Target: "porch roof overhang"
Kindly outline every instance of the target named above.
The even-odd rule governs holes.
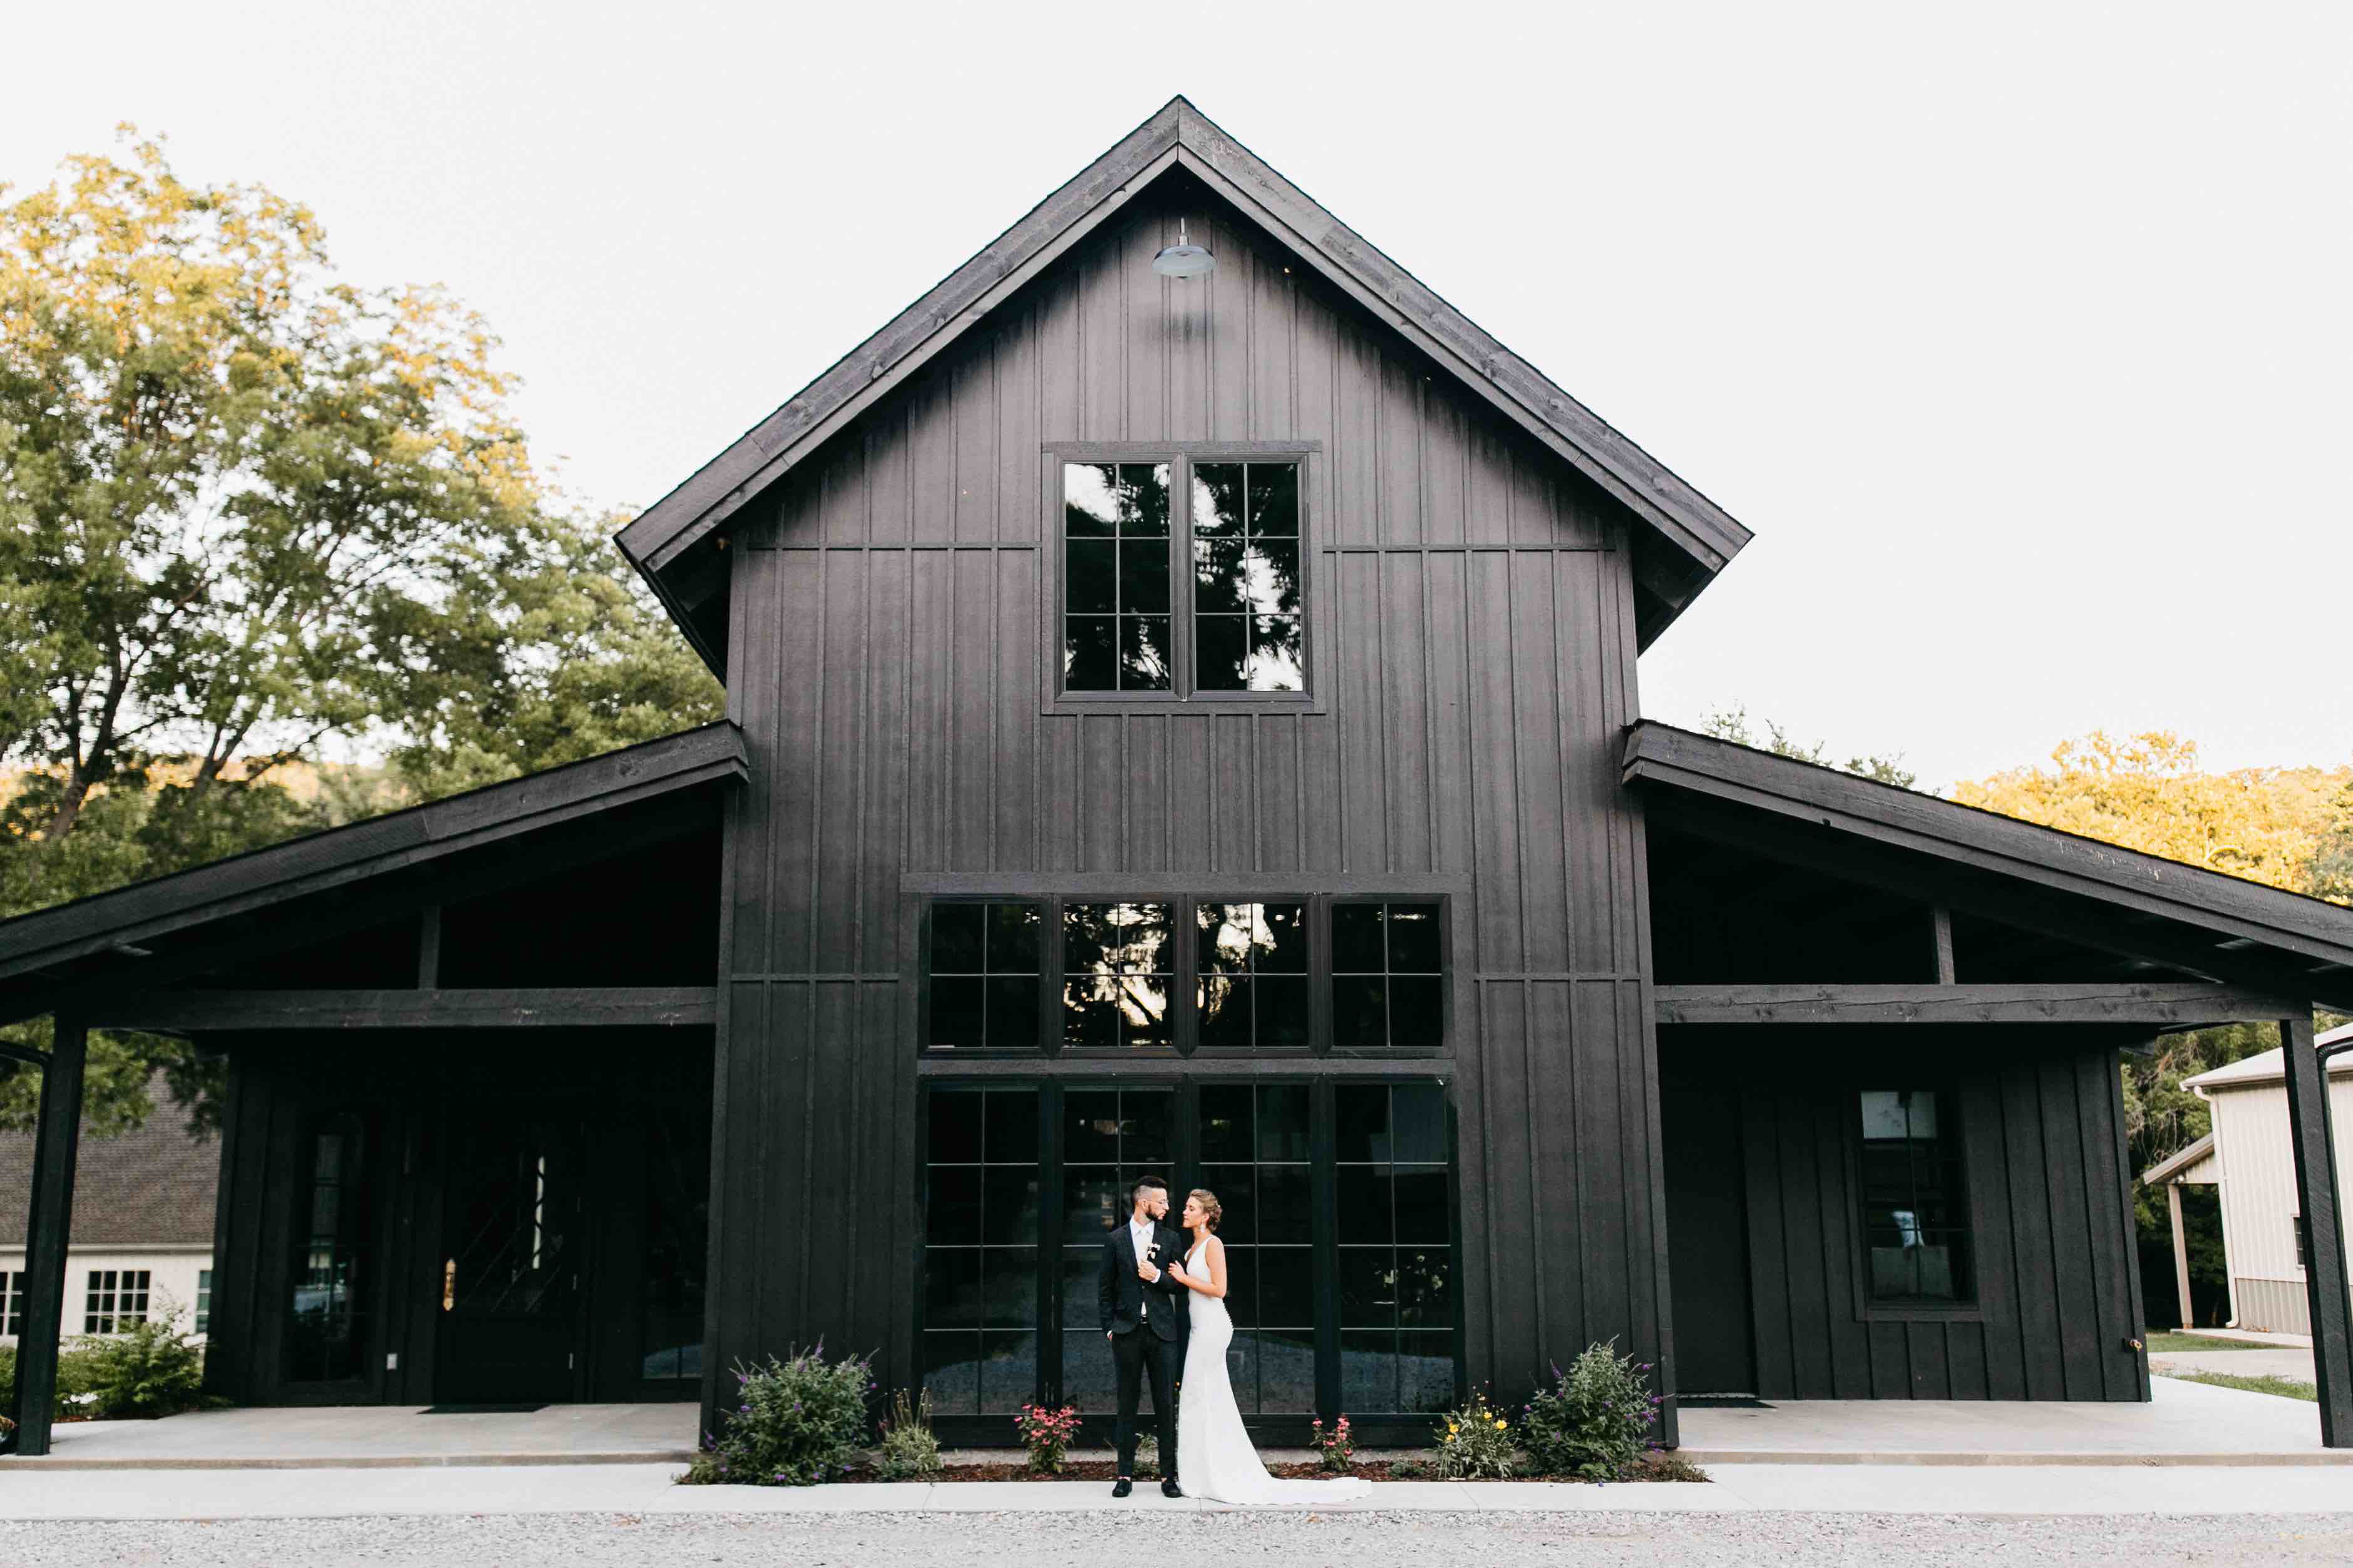
[[[2179,973],[2297,1003],[2353,1009],[2353,910],[1645,720],[1629,728],[1622,754],[1622,779],[1643,789],[1651,816],[1683,830],[2075,943],[2139,959]]]
[[[2173,1183],[2183,1184],[2211,1184],[2220,1178],[2216,1162],[2214,1135],[2211,1131],[2140,1174],[2139,1180],[2143,1185],[2157,1186]]]
[[[1631,514],[1640,641],[1646,647],[1751,540],[1750,531],[1722,508],[1484,331],[1178,95],[618,532],[615,539],[712,669],[725,679],[725,525],[789,470],[803,464],[857,417],[983,322],[1073,247],[1166,175],[1189,176],[1263,231],[1274,244],[1412,346]]]
[[[588,861],[706,829],[717,821],[712,791],[750,773],[743,737],[732,722],[722,722],[309,836],[0,922],[0,1024],[33,1017],[86,999],[139,992],[259,953],[312,942],[399,917],[403,912],[541,877],[553,866]]]

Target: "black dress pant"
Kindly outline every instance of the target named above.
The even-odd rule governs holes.
[[[1164,1480],[1176,1479],[1176,1440],[1174,1392],[1178,1344],[1157,1337],[1146,1325],[1111,1336],[1117,1377],[1116,1441],[1119,1475],[1132,1476],[1137,1438],[1136,1423],[1142,1383],[1149,1378],[1157,1426],[1160,1473]]]

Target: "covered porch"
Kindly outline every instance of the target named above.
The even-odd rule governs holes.
[[[718,895],[717,832],[725,788],[746,773],[742,741],[722,723],[24,917],[0,927],[0,1017],[54,1017],[53,1047],[17,1058],[42,1075],[11,1451],[31,1459],[65,1434],[102,1446],[140,1436],[54,1424],[56,1375],[88,1040],[96,1028],[184,1035],[226,1066],[206,1389],[247,1405],[512,1404],[691,1399],[699,1389]],[[235,1430],[257,1410],[211,1427],[139,1423],[155,1434]]]
[[[1989,1425],[1950,1413],[1964,1402],[1999,1402],[2000,1420],[2037,1423],[2042,1407],[2163,1400],[2150,1384],[2117,1056],[2167,1031],[2246,1021],[2274,1026],[2286,1049],[2296,1176],[2312,1249],[2309,1273],[2321,1446],[2353,1448],[2353,1352],[2315,1005],[2353,1006],[2353,911],[1654,723],[1629,730],[1622,774],[1645,802],[1672,1308],[1670,1365],[1685,1447],[1743,1424],[1741,1403],[1908,1401],[1865,1420]]]

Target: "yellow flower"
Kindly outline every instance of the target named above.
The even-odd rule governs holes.
[[[1450,1423],[1448,1426],[1448,1431],[1450,1436],[1457,1435],[1459,1429],[1455,1424]]]
[[[1506,1421],[1501,1418],[1497,1418],[1493,1425],[1498,1429],[1505,1429],[1507,1426]]]

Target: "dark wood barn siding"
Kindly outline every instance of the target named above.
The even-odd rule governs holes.
[[[1148,268],[1177,221],[1161,204],[1092,237],[977,338],[878,408],[781,491],[734,541],[731,709],[747,735],[755,778],[730,817],[712,1367],[813,1340],[886,1350],[892,1382],[913,1373],[906,1238],[915,1221],[912,986],[902,980],[916,926],[903,875],[1091,873],[1282,876],[1307,893],[1412,874],[1462,877],[1476,973],[1458,977],[1453,1080],[1461,1125],[1469,1376],[1512,1389],[1597,1336],[1657,1350],[1654,1180],[1639,907],[1641,828],[1616,782],[1617,739],[1633,707],[1633,596],[1620,529],[1583,483],[1427,373],[1408,352],[1197,205],[1189,224],[1221,261],[1207,282],[1164,283]],[[1048,441],[1307,441],[1316,712],[1040,713],[1042,545],[1053,507]]]
[[[1662,1047],[1671,1116],[1683,1082],[1738,1088],[1748,1230],[1750,1303],[1758,1395],[1767,1398],[1872,1398],[2136,1400],[2147,1397],[2139,1357],[2124,1342],[2141,1334],[2137,1292],[2126,1271],[2129,1221],[2118,1176],[2116,1053],[2113,1040],[2025,1043],[2016,1029],[1992,1035],[1922,1025],[1874,1041],[1826,1046],[1820,1033],[1725,1027],[1669,1029]],[[1852,1127],[1854,1089],[1898,1084],[1957,1090],[1974,1229],[1978,1311],[1948,1318],[1879,1316],[1857,1311]]]

